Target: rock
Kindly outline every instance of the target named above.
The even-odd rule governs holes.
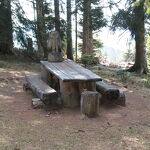
[[[32,101],[32,107],[35,109],[39,109],[44,107],[44,103],[38,98],[33,98]]]

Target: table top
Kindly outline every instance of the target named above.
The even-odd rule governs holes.
[[[62,62],[55,62],[41,61],[41,63],[47,70],[53,74],[58,78],[63,81],[100,81],[102,80],[100,76],[97,75],[91,71],[83,67],[71,60],[67,59]]]

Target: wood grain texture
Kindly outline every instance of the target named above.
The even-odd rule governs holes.
[[[80,81],[78,82],[87,81],[100,81],[102,80],[101,77],[100,77],[94,73],[87,69],[86,69],[83,67],[70,60],[65,60],[62,62],[53,62],[41,61],[41,65],[43,65],[48,71],[57,76],[60,80],[65,81]]]
[[[49,86],[43,81],[41,79],[40,75],[34,74],[36,75],[27,75],[26,73],[25,78],[29,86],[34,93],[43,101],[50,101],[52,99],[57,97],[57,93],[54,89]]]
[[[96,82],[96,90],[99,92],[103,95],[104,98],[105,96],[105,99],[112,100],[114,100],[118,98],[119,96],[119,89],[115,86],[107,83],[103,81],[98,81],[100,82]]]
[[[98,92],[94,91],[84,91],[81,96],[81,113],[89,117],[94,117],[98,115],[99,113],[99,98],[100,94]]]
[[[60,87],[61,97],[63,101],[63,105],[66,107],[73,108],[78,107],[80,104],[80,94],[78,86],[78,83],[76,82],[63,82],[61,79],[60,82]]]

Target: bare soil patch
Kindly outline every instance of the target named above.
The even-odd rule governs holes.
[[[122,88],[126,94],[127,103],[126,107],[114,106],[101,106],[100,109],[99,117],[93,119],[83,118],[80,113],[80,109],[65,109],[67,108],[58,109],[50,108],[50,110],[40,109],[33,109],[31,106],[31,99],[35,96],[30,92],[24,92],[22,88],[24,81],[24,72],[38,72],[39,64],[32,63],[32,68],[30,63],[22,63],[17,65],[17,70],[15,65],[11,67],[6,67],[0,68],[0,138],[0,150],[70,150],[138,150],[136,149],[145,150],[150,150],[150,89],[143,87],[135,86],[130,86],[126,89],[127,88]],[[22,66],[26,67],[24,70]]]

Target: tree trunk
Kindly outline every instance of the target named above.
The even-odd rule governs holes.
[[[4,54],[8,54],[8,55],[12,54],[13,42],[13,36],[12,23],[12,19],[11,4],[11,0],[7,0],[3,1],[4,0],[0,1],[0,53]]]
[[[46,41],[47,41],[46,36],[46,30],[44,18],[44,8],[43,4],[44,0],[36,0],[36,4],[37,18],[37,35],[38,49],[41,55],[43,53],[45,58],[47,58],[47,48],[46,44],[47,46]]]
[[[71,12],[72,14],[71,9],[71,0],[67,0],[67,58],[71,59],[72,61],[73,59],[72,44],[72,32],[71,17]]]
[[[55,30],[59,32],[60,35],[60,20],[59,7],[59,0],[54,0],[54,4],[55,16]]]
[[[93,40],[92,33],[91,18],[91,0],[84,0],[83,5],[83,47],[82,54],[90,54],[90,56],[93,52]]]
[[[77,38],[78,34],[77,32],[78,30],[78,22],[77,15],[78,11],[77,0],[75,0],[75,59],[77,62],[77,57],[78,43],[78,36]]]
[[[136,51],[135,60],[135,64],[128,70],[131,72],[136,72],[140,74],[146,74],[148,72],[146,56],[145,41],[145,25],[144,23],[145,19],[144,2],[145,1],[142,1],[139,6],[135,7],[134,9],[134,13],[136,21],[135,25],[136,27],[134,33],[135,31],[135,45]]]

